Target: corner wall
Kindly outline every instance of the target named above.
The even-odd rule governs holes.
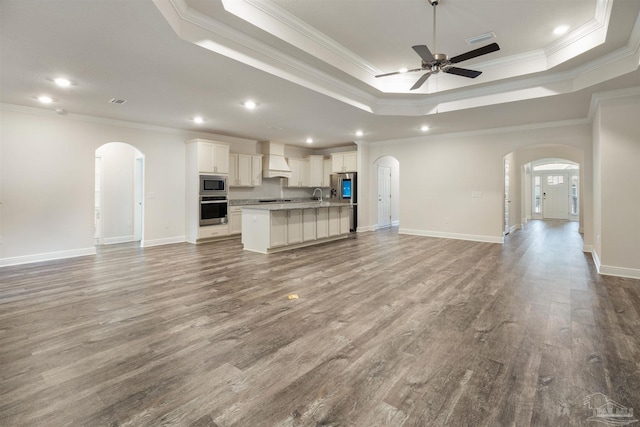
[[[597,182],[594,202],[596,242],[595,251],[600,273],[625,277],[640,278],[640,119],[640,95],[633,94],[628,96],[601,100],[594,118],[594,156]]]

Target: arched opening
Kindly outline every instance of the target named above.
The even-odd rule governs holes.
[[[95,217],[95,245],[101,245],[128,242],[142,242],[144,230],[144,196],[144,155],[137,149],[129,144],[118,142],[112,142],[100,146],[95,152],[95,195],[94,199]]]
[[[376,229],[391,227],[397,227],[400,223],[399,210],[400,202],[399,182],[400,174],[399,161],[395,158],[391,156],[384,156],[377,159],[373,164],[374,168],[373,172],[376,179],[376,186],[371,190],[376,192],[377,208],[377,214]]]
[[[543,144],[519,149],[504,156],[505,165],[505,200],[504,217],[505,231],[519,228],[531,220],[556,220],[578,222],[577,228],[581,233],[586,232],[585,241],[591,237],[590,226],[585,232],[585,215],[590,218],[591,212],[585,212],[585,199],[591,190],[584,178],[591,173],[588,164],[585,164],[585,152],[579,148],[555,144]],[[506,166],[508,160],[510,167]]]

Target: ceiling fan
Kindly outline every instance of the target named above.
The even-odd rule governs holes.
[[[419,45],[411,46],[414,50],[422,59],[421,67],[413,69],[393,72],[377,75],[375,77],[382,77],[410,72],[423,71],[427,71],[416,82],[410,89],[413,90],[420,88],[431,75],[439,73],[441,71],[447,73],[470,78],[476,78],[483,72],[456,67],[452,65],[480,56],[500,50],[498,43],[493,43],[450,58],[445,54],[440,53],[432,54],[427,45]],[[436,47],[436,12],[437,6],[440,0],[427,0],[433,7],[433,32],[434,50]]]

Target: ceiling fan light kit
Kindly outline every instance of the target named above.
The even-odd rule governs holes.
[[[398,71],[377,75],[374,77],[382,77],[410,72],[425,71],[426,73],[421,76],[411,88],[410,90],[414,90],[420,88],[432,74],[436,74],[441,71],[447,73],[469,78],[476,78],[483,72],[456,67],[452,65],[480,56],[500,50],[499,44],[495,43],[490,44],[450,58],[446,54],[440,53],[432,54],[427,45],[416,45],[412,47],[422,60],[420,68]],[[427,0],[429,4],[433,6],[433,33],[434,49],[437,48],[436,37],[436,7],[441,0]]]

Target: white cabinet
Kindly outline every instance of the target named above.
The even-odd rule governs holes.
[[[307,157],[309,164],[309,187],[329,187],[329,182],[325,175],[325,161],[324,156],[320,155],[311,155]]]
[[[329,237],[336,236],[340,234],[340,213],[341,207],[330,207],[329,210],[329,228],[328,226],[329,232]]]
[[[228,207],[228,214],[229,234],[232,235],[236,234],[240,234],[242,230],[242,208],[238,207]]]
[[[251,176],[251,186],[262,186],[262,155],[252,155]]]
[[[316,225],[316,235],[317,239],[321,239],[329,237],[329,220],[328,222],[329,214],[329,208],[317,208]]]
[[[340,225],[340,233],[342,234],[349,233],[350,231],[350,207],[348,206],[343,206],[341,207],[340,208],[340,215],[339,219]]]
[[[286,209],[281,211],[270,211],[270,247],[273,248],[281,246],[285,246],[287,243],[287,220],[288,215]]]
[[[302,229],[303,236],[302,240],[305,242],[309,241],[316,240],[316,229],[317,225],[316,220],[316,209],[311,208],[302,210],[303,214],[303,231]]]
[[[329,159],[324,159],[323,164],[323,170],[324,168],[323,177],[323,186],[325,187],[329,187],[330,185],[330,176],[332,172],[332,162],[331,158],[327,158]]]
[[[262,155],[252,155],[231,153],[229,156],[229,187],[250,187],[262,185]]]
[[[248,187],[252,186],[252,156],[245,154],[235,154],[233,153],[229,155],[229,186],[239,186]]]
[[[197,139],[189,142],[196,142],[198,146],[197,154],[198,160],[198,170],[202,173],[206,173],[229,174],[229,146],[225,144],[209,141]]]
[[[287,227],[287,243],[292,244],[301,243],[303,240],[303,212],[300,208],[295,210],[288,210]]]
[[[357,152],[343,152],[341,153],[332,153],[332,172],[336,173],[347,172],[357,172]]]
[[[229,227],[227,223],[223,225],[213,225],[209,226],[199,227],[197,237],[197,239],[205,239],[218,237],[229,236]]]
[[[288,163],[291,170],[291,176],[288,180],[288,187],[309,187],[309,161],[301,159],[295,159],[289,158]]]

